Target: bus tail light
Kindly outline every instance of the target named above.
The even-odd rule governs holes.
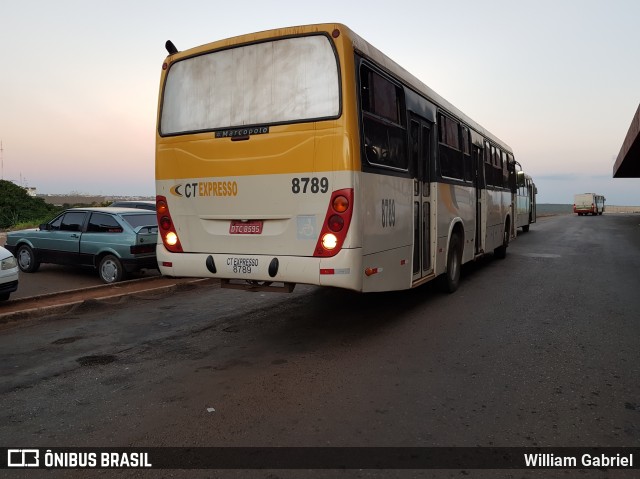
[[[165,248],[170,252],[179,253],[183,252],[183,250],[173,222],[170,214],[166,197],[158,195],[156,198],[156,210],[160,235]]]
[[[331,257],[337,254],[341,249],[349,228],[353,210],[353,188],[338,190],[333,192],[318,241],[314,253],[314,257]]]

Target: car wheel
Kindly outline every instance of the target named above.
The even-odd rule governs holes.
[[[11,293],[2,293],[4,294],[0,294],[0,301],[5,301],[9,300],[10,294]]]
[[[453,293],[458,289],[460,278],[462,259],[461,255],[460,240],[457,234],[454,233],[451,237],[449,247],[447,258],[447,269],[441,279],[441,289],[447,293]]]
[[[25,273],[29,273],[36,272],[41,264],[37,260],[33,251],[31,247],[23,244],[19,246],[16,253],[16,257],[18,262],[19,269]]]
[[[101,260],[98,268],[100,277],[103,282],[109,284],[121,281],[125,278],[124,269],[120,260],[113,255],[106,255]]]

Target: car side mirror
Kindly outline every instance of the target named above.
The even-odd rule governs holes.
[[[45,224],[47,223],[44,224],[40,224],[39,226],[39,230],[48,230],[50,229],[49,224]]]

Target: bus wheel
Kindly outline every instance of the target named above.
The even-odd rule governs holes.
[[[524,232],[529,232],[530,227],[529,225],[526,225],[522,226],[523,233]]]
[[[458,288],[460,280],[461,266],[462,259],[461,256],[460,240],[457,234],[453,234],[450,241],[447,258],[446,271],[441,278],[441,289],[446,293],[454,293]]]
[[[503,244],[499,247],[494,249],[494,254],[496,258],[502,259],[506,258],[507,247],[508,247],[509,242],[509,238],[508,225],[505,229],[503,236]]]

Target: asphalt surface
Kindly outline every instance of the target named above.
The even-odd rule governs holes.
[[[363,295],[338,290],[301,286],[289,295],[222,290],[216,284],[194,284],[182,290],[83,304],[73,311],[0,331],[0,445],[45,446],[420,446],[638,446],[640,442],[640,300],[640,216],[606,215],[599,217],[566,216],[543,219],[510,245],[506,260],[487,259],[464,269],[462,286],[454,295],[443,295],[431,284],[406,292]],[[161,471],[164,477],[638,477],[629,470],[555,471],[387,471],[365,470],[325,471],[253,471]],[[120,471],[118,477],[157,477],[140,471]]]

